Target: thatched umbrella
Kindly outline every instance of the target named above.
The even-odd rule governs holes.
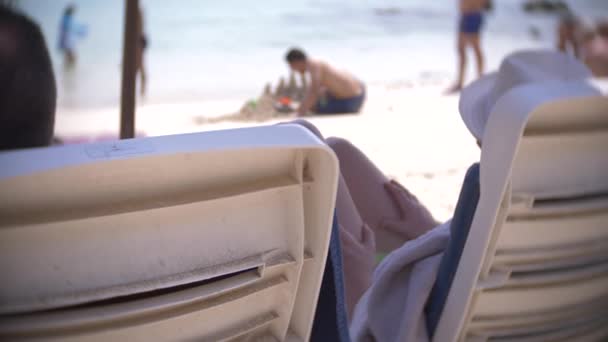
[[[133,138],[135,133],[135,118],[136,94],[137,51],[141,34],[140,30],[139,19],[139,0],[125,0],[125,17],[123,51],[122,76],[121,103],[120,138],[123,139]]]

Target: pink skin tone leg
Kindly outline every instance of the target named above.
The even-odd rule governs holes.
[[[338,218],[343,222],[357,222],[363,220],[375,233],[378,246],[380,252],[389,252],[396,248],[400,247],[403,243],[420,235],[432,228],[437,223],[429,212],[411,193],[394,181],[388,179],[363,152],[346,140],[339,138],[331,138],[325,139],[318,129],[308,121],[302,120],[297,120],[290,123],[302,125],[328,144],[336,154],[340,163],[341,182],[339,188],[346,187],[346,191],[339,191],[337,207],[338,211]],[[388,235],[384,241],[378,240],[378,236]],[[398,222],[405,227],[395,229]],[[354,236],[360,236],[360,231],[354,231]],[[354,213],[358,214],[356,218],[350,218]]]
[[[387,253],[399,247],[404,243],[422,234],[435,226],[436,222],[426,208],[410,193],[396,182],[390,180],[356,147],[346,140],[338,138],[327,138],[327,143],[334,151],[339,158],[341,174],[345,181],[352,199],[363,221],[374,231],[376,243],[377,252]]]
[[[341,241],[343,258],[343,270],[345,281],[345,295],[348,317],[352,317],[355,306],[359,299],[371,284],[371,280],[375,264],[375,254],[376,248],[373,231],[363,221],[349,191],[349,189],[342,175],[339,175],[336,203],[336,213],[338,218],[340,241]],[[323,136],[317,128],[306,120],[296,120],[289,123],[302,125],[308,129],[320,139],[324,140]]]
[[[344,139],[336,138],[325,139],[315,126],[304,120],[297,120],[291,123],[299,124],[307,128],[314,134],[325,141],[335,151],[340,163],[340,174],[336,204],[336,210],[339,224],[343,255],[347,309],[350,315],[361,296],[370,285],[377,252],[387,253],[399,247],[405,242],[426,232],[437,224],[427,209],[410,193],[398,183],[390,180],[356,147]]]
[[[375,248],[374,232],[364,223],[356,209],[354,204],[342,177],[340,177],[339,182],[336,206],[338,220],[340,241],[342,246],[343,264],[343,269],[345,288],[345,297],[348,318],[352,317],[355,306],[361,297],[371,284],[372,275],[375,267]]]

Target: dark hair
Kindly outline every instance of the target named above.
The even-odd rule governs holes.
[[[492,12],[494,9],[494,4],[492,0],[487,0],[485,4],[484,9],[485,11]]]
[[[290,63],[300,61],[306,61],[307,57],[303,50],[297,48],[293,48],[288,51],[288,52],[285,57],[287,62]]]
[[[73,15],[76,9],[76,8],[74,4],[69,4],[64,10],[64,16],[66,16]]]
[[[56,101],[56,84],[51,62],[44,38],[39,27],[28,18],[4,5],[0,5],[0,150],[20,148],[46,146],[51,143],[53,133]]]

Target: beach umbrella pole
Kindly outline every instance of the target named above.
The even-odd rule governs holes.
[[[124,28],[123,51],[122,74],[121,101],[120,138],[123,139],[133,138],[135,134],[135,117],[136,95],[136,52],[139,35],[137,21],[139,6],[138,0],[125,0],[125,23]]]

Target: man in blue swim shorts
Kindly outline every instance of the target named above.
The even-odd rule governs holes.
[[[335,69],[326,62],[310,58],[300,49],[296,48],[289,50],[285,58],[291,69],[296,72],[303,74],[310,73],[311,83],[305,94],[304,98],[297,111],[299,117],[312,112],[319,114],[337,114],[358,113],[360,110],[365,100],[365,87],[363,83],[347,72]]]
[[[479,77],[483,74],[484,68],[484,58],[480,43],[480,34],[483,23],[483,12],[491,7],[489,0],[460,0],[460,15],[458,31],[458,38],[457,45],[459,62],[457,80],[453,86],[448,89],[447,93],[455,93],[460,91],[463,87],[467,64],[466,53],[467,47],[472,47],[474,51],[477,64],[477,72]]]

